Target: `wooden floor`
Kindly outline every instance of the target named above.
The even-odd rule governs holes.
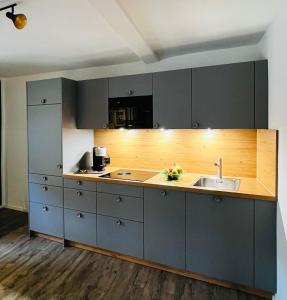
[[[73,300],[82,299],[158,299],[224,300],[255,300],[264,299],[240,292],[212,285],[165,272],[79,249],[73,248],[64,249],[61,244],[40,238],[29,239],[27,232],[27,226],[16,228],[15,222],[11,222],[12,231],[0,238],[0,299],[56,299],[69,299]],[[3,215],[0,210],[0,220]]]

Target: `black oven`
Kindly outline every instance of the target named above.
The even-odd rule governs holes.
[[[116,98],[109,98],[109,128],[129,128],[127,129],[153,128],[153,101],[152,96],[136,96],[138,97]]]

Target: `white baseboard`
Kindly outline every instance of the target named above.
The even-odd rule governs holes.
[[[24,212],[28,212],[27,208],[13,206],[9,205],[5,205],[4,207],[10,209]]]

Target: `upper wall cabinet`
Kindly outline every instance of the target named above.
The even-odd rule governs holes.
[[[89,80],[79,81],[78,83],[77,116],[77,127],[81,129],[102,128],[107,128],[108,120],[108,79],[95,79],[93,80]]]
[[[192,69],[192,128],[239,128],[268,128],[268,90],[267,92],[268,80],[267,61],[260,61],[256,62],[248,62]]]
[[[27,82],[28,105],[51,104],[62,103],[62,80],[61,78],[57,78],[55,79],[43,80],[37,81]]]
[[[159,128],[161,127],[173,129],[183,129],[191,127],[191,69],[187,69],[181,70],[155,73],[153,76],[153,116],[154,128]]]
[[[192,70],[192,128],[254,128],[254,62],[246,62],[248,63],[233,64],[210,67],[198,68]]]
[[[134,96],[143,96],[152,95],[152,74],[140,74],[142,75],[137,75],[125,76],[110,78],[109,81],[109,98],[125,97]]]

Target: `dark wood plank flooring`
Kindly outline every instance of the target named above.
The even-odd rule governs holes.
[[[224,300],[255,300],[264,299],[252,295],[212,285],[166,272],[128,262],[75,248],[65,248],[59,243],[39,238],[29,238],[26,225],[15,229],[15,223],[11,222],[12,231],[0,238],[0,299],[51,299],[55,300],[66,299],[76,300],[81,299],[110,299],[114,300],[121,299],[159,299]]]
[[[5,208],[0,208],[0,237],[13,230],[25,225],[27,225],[28,221],[28,215],[27,213],[9,209]]]

